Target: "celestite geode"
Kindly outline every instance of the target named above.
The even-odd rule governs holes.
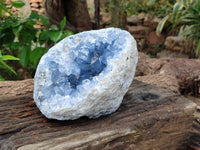
[[[87,116],[90,118],[96,118],[102,115],[109,114],[117,110],[121,103],[123,98],[129,87],[133,79],[138,59],[138,55],[136,42],[132,36],[127,31],[116,28],[109,28],[105,29],[88,31],[73,35],[66,38],[61,41],[49,50],[41,59],[34,78],[34,99],[41,112],[48,118],[63,120],[71,120],[76,119],[82,116]]]

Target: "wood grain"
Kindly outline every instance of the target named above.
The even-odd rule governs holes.
[[[146,150],[158,149],[169,150],[184,149],[188,141],[194,118],[194,113],[196,108],[196,104],[189,100],[176,94],[170,93],[163,89],[134,80],[129,90],[125,96],[122,104],[116,112],[110,115],[101,117],[97,119],[90,119],[83,117],[77,120],[69,121],[59,121],[46,119],[40,112],[36,106],[32,97],[33,80],[25,81],[13,82],[13,86],[5,82],[0,82],[0,91],[5,91],[0,93],[0,149],[3,150],[17,150],[57,150],[92,149],[119,150],[123,149]],[[20,87],[25,87],[29,85],[27,89],[15,90]],[[5,94],[6,89],[11,91]],[[13,87],[13,91],[9,87]],[[3,86],[3,84],[8,86]]]

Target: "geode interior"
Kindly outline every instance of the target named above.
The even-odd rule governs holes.
[[[132,36],[126,31],[115,28],[110,28],[98,30],[88,31],[67,37],[50,49],[41,59],[36,72],[34,80],[34,99],[41,112],[48,118],[59,119],[57,120],[75,119],[83,116],[87,116],[91,118],[96,118],[102,115],[110,114],[118,108],[133,79],[137,62],[137,52],[136,43]]]

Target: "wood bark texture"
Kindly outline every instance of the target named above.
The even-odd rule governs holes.
[[[61,20],[66,16],[67,21],[65,30],[66,29],[73,31],[75,33],[86,30],[90,30],[91,28],[91,24],[89,14],[88,12],[86,0],[46,0],[44,1],[45,7],[45,13],[49,18],[50,16],[50,23],[52,24],[56,24],[59,28]]]
[[[129,90],[125,96],[122,104],[116,112],[110,115],[101,117],[97,119],[89,119],[85,117],[72,121],[64,121],[50,120],[44,117],[36,106],[32,97],[33,93],[33,79],[22,81],[15,82],[11,81],[0,82],[0,149],[3,150],[47,150],[56,150],[93,149],[117,150],[118,149],[150,150],[154,149],[171,150],[184,149],[188,141],[194,118],[194,113],[196,108],[196,104],[189,100],[176,94],[167,92],[165,89],[160,88],[144,83],[140,81],[134,80]]]
[[[199,98],[189,97],[191,99],[197,104],[197,111],[195,113],[195,119],[193,125],[193,129],[191,133],[190,140],[189,138],[188,150],[200,150],[200,100]]]
[[[112,14],[111,21],[111,25],[114,27],[120,27],[118,28],[126,29],[127,21],[127,14],[123,6],[122,7],[122,3],[121,0],[113,0],[112,3],[111,16]]]
[[[100,25],[100,0],[96,0],[94,1],[95,9],[95,29],[98,29]]]

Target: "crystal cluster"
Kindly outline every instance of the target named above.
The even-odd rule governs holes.
[[[67,37],[50,49],[41,59],[34,78],[34,99],[41,112],[48,118],[63,120],[71,120],[76,119],[82,116],[87,116],[90,118],[96,118],[102,115],[109,114],[117,110],[121,103],[123,98],[129,87],[133,79],[138,58],[136,42],[129,32],[116,28],[109,28],[105,29],[87,31]]]

